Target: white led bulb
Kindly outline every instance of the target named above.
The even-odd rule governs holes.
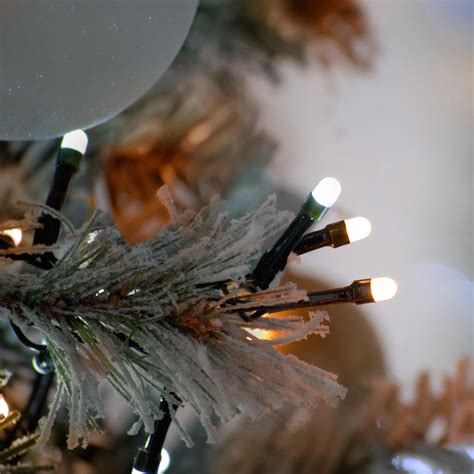
[[[312,192],[313,198],[321,205],[327,208],[331,208],[338,198],[341,192],[341,186],[338,180],[334,178],[330,177],[326,177],[319,182]]]
[[[88,138],[85,132],[81,130],[76,130],[65,134],[61,143],[61,148],[70,149],[75,150],[84,155],[86,151],[88,143]]]

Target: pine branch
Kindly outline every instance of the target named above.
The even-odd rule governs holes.
[[[11,317],[16,324],[32,323],[48,341],[48,351],[54,363],[58,384],[48,418],[41,423],[43,442],[47,437],[63,399],[69,408],[70,430],[68,442],[70,447],[86,442],[90,428],[88,419],[104,417],[105,413],[97,388],[106,380],[126,400],[138,416],[133,432],[142,425],[149,434],[153,432],[155,423],[163,414],[158,402],[160,395],[170,405],[190,404],[206,429],[210,442],[216,439],[215,425],[210,421],[214,415],[226,422],[241,414],[252,420],[270,411],[276,413],[284,404],[312,407],[324,400],[333,406],[345,393],[332,374],[281,354],[268,343],[251,336],[246,330],[249,326],[238,314],[221,310],[230,298],[246,293],[246,276],[260,256],[265,240],[282,232],[290,217],[288,213],[277,212],[272,198],[256,211],[233,221],[221,212],[217,202],[197,213],[176,211],[165,188],[159,194],[175,220],[154,239],[144,244],[128,246],[114,226],[106,225],[102,214],[98,213],[81,229],[73,234],[63,256],[54,268],[39,275],[20,274],[14,280],[6,273],[0,273],[0,316]],[[289,302],[305,298],[305,292],[291,285],[255,293],[254,297],[276,303]],[[285,328],[285,337],[303,337],[304,322],[295,318],[285,319],[265,318],[254,327],[273,321]],[[219,289],[224,281],[228,282],[228,295],[223,295]],[[318,331],[319,325],[309,325],[306,332]],[[191,445],[190,437],[178,426],[184,439]]]
[[[36,466],[29,463],[19,463],[14,465],[4,465],[0,464],[0,473],[5,474],[37,474],[41,472],[50,471],[54,471],[55,469],[54,465]]]
[[[31,463],[11,462],[30,451],[37,443],[39,436],[38,434],[31,434],[19,438],[15,438],[8,446],[0,451],[0,473],[4,474],[9,473],[37,473],[45,471],[51,471],[55,468],[51,465],[43,466],[36,466]],[[17,410],[12,410],[7,416],[0,421],[0,432],[13,427],[17,424],[21,417],[21,413]],[[0,389],[8,382],[9,374],[5,371],[0,370]]]
[[[0,464],[5,463],[14,459],[24,454],[36,445],[38,439],[38,435],[28,435],[21,438],[16,439],[9,447],[1,451],[0,452]]]

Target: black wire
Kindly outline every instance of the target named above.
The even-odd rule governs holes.
[[[33,389],[25,411],[27,415],[22,417],[22,429],[27,433],[35,431],[39,421],[45,410],[47,404],[49,391],[54,381],[54,372],[47,374],[43,374],[37,373]]]
[[[60,211],[66,197],[70,181],[79,168],[82,155],[73,150],[65,150],[59,149],[56,162],[56,168],[52,183],[50,187],[46,204],[57,211]],[[50,389],[54,381],[54,373],[52,367],[50,371],[41,372],[37,369],[38,373],[26,409],[26,414],[20,424],[16,425],[10,436],[15,439],[20,429],[29,432],[36,430],[39,420],[45,409]],[[42,227],[35,230],[32,244],[39,245],[52,245],[58,240],[60,229],[60,221],[46,213],[42,213],[38,220]],[[35,266],[45,270],[53,268],[57,260],[52,251],[44,254],[26,257],[22,254],[12,259],[23,260]],[[20,341],[28,347],[38,352],[37,357],[46,351],[47,346],[38,344],[30,340],[14,322],[10,321],[13,330]]]
[[[45,345],[35,343],[28,338],[19,327],[14,322],[10,320],[10,324],[17,337],[23,344],[31,349],[32,349],[39,352],[46,349],[47,346]]]
[[[64,203],[70,182],[76,172],[78,171],[82,155],[78,152],[74,150],[64,149],[59,148],[56,163],[56,168],[52,183],[47,198],[46,205],[58,211],[60,211]],[[36,229],[33,238],[33,244],[38,245],[51,245],[55,243],[59,237],[60,227],[60,221],[46,213],[42,213],[38,220],[42,226]],[[57,261],[57,259],[53,252],[47,252],[39,255],[18,254],[20,255],[7,255],[10,259],[17,260],[22,260],[38,268],[45,270],[49,270],[53,268]],[[17,325],[12,322],[12,327],[19,340],[27,346],[35,350],[43,350],[45,346],[39,346],[28,339]],[[3,246],[9,244],[2,242]]]
[[[163,417],[155,422],[154,431],[148,438],[144,448],[140,448],[134,462],[134,469],[144,474],[156,474],[161,461],[161,454],[168,430],[172,422],[172,419],[168,402],[162,397],[160,404],[160,411],[163,413]],[[176,413],[178,406],[173,404],[173,411]]]
[[[47,261],[38,260],[41,254],[29,254],[23,253],[25,254],[10,254],[2,255],[2,257],[8,258],[12,260],[18,261],[22,261],[35,267],[44,270],[48,270],[52,268],[51,262],[46,260]]]

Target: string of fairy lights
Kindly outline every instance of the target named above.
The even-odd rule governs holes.
[[[357,217],[332,223],[319,230],[308,232],[311,227],[323,220],[341,193],[341,185],[335,178],[327,177],[322,179],[304,201],[296,216],[277,241],[265,251],[253,270],[247,277],[244,294],[227,300],[221,307],[222,314],[236,312],[235,305],[245,303],[245,312],[239,310],[239,315],[248,322],[267,314],[293,309],[316,307],[344,303],[367,304],[391,299],[397,293],[397,284],[391,278],[383,277],[356,280],[348,286],[322,291],[309,291],[305,300],[266,307],[259,298],[258,291],[267,289],[285,269],[291,254],[302,255],[324,247],[338,248],[368,237],[371,231],[371,224],[365,217]],[[62,207],[72,178],[78,172],[81,161],[86,152],[88,141],[87,135],[80,129],[64,135],[58,152],[54,177],[45,205],[59,212]],[[54,370],[47,352],[47,343],[37,344],[30,340],[19,327],[12,323],[12,327],[20,340],[34,351],[33,365],[37,373],[37,379],[27,406],[23,430],[35,430],[46,405],[48,393],[53,382]],[[155,431],[148,438],[144,446],[139,451],[134,463],[133,473],[155,474],[163,471],[162,457],[166,455],[163,448],[167,432],[172,421],[166,401],[162,400],[161,406],[164,416],[155,423]],[[34,233],[33,244],[52,245],[57,241],[60,231],[60,220],[44,212],[38,219],[39,226]],[[17,253],[6,256],[12,259],[24,261],[43,270],[51,269],[57,262],[56,256],[51,252],[36,254]],[[5,249],[21,246],[22,238],[21,228],[5,229],[0,234],[0,248]],[[10,416],[7,402],[0,395],[0,421]]]
[[[30,340],[14,322],[10,321],[13,330],[20,341],[34,352],[32,363],[36,376],[31,393],[22,416],[18,420],[7,438],[11,441],[22,435],[36,430],[40,419],[43,415],[48,401],[48,396],[54,381],[54,367],[47,351],[47,340],[39,344]],[[70,182],[75,174],[79,171],[80,163],[87,147],[87,135],[81,130],[76,130],[65,135],[58,150],[53,181],[48,194],[46,205],[55,210],[60,212],[65,200]],[[39,227],[35,231],[33,238],[33,245],[52,245],[57,241],[60,231],[61,223],[58,219],[46,213],[42,213],[38,220]],[[39,254],[19,253],[4,255],[8,258],[22,261],[46,271],[52,268],[58,260],[52,251]],[[23,238],[21,228],[3,230],[0,235],[0,249],[6,249],[20,246]]]
[[[318,231],[305,234],[313,224],[320,222],[326,215],[337,200],[341,192],[341,185],[335,178],[327,177],[320,181],[303,203],[299,212],[278,240],[262,256],[249,278],[252,290],[268,288],[278,274],[284,270],[287,264],[289,255],[293,252],[297,255],[302,255],[321,248],[329,246],[336,248],[352,243],[367,237],[371,231],[371,225],[367,218],[358,217],[333,223]],[[267,313],[300,308],[322,306],[339,303],[349,303],[364,304],[391,299],[397,293],[397,284],[391,278],[385,277],[374,278],[357,280],[345,287],[316,292],[308,292],[308,300],[304,301],[273,306],[271,308],[259,306],[257,301],[255,307],[248,307],[252,312],[246,319],[253,320]],[[244,295],[241,299],[234,299],[232,303],[249,303],[254,299]],[[232,311],[231,307],[222,310]]]

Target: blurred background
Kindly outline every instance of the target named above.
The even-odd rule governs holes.
[[[383,305],[362,307],[381,338],[390,374],[402,383],[410,386],[419,370],[427,368],[439,378],[462,355],[472,354],[474,329],[473,282],[473,47],[472,1],[372,1],[363,2],[372,25],[378,48],[371,72],[361,74],[349,68],[335,68],[327,75],[322,75],[314,64],[305,70],[285,65],[281,87],[273,87],[257,79],[250,81],[253,92],[262,106],[262,121],[280,143],[270,167],[272,175],[279,184],[303,197],[322,176],[336,176],[344,189],[331,214],[331,219],[366,216],[373,224],[371,237],[357,244],[336,250],[324,249],[304,257],[298,267],[308,275],[324,276],[331,285],[344,285],[359,277],[390,275],[399,282],[399,293],[395,299]]]

